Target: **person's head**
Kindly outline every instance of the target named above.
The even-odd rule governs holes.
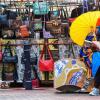
[[[97,46],[94,44],[92,44],[91,47],[92,51],[94,52],[98,50]]]

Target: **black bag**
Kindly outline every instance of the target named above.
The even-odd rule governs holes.
[[[8,15],[7,16],[7,19],[16,19],[17,15],[17,12],[16,11],[6,10],[5,9],[4,14]]]
[[[4,73],[6,78],[5,80],[8,81],[12,81],[13,79],[13,73]]]
[[[17,63],[18,61],[17,55],[13,56],[4,56],[3,59],[3,63]]]
[[[18,58],[17,55],[14,55],[13,57],[9,43],[7,43],[6,47],[5,47],[3,55],[3,59],[2,62],[5,63],[17,63],[18,62]]]
[[[9,80],[13,80],[13,75],[15,68],[14,64],[10,63],[8,64],[4,64],[3,62],[2,73],[2,79],[3,81],[7,80],[5,81]]]
[[[8,17],[10,18],[8,19],[16,19],[17,15],[17,13],[13,11],[9,11]]]
[[[7,15],[0,15],[0,24],[4,25],[5,26],[9,26],[8,20],[7,19]]]

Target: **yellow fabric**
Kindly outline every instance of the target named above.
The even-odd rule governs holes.
[[[92,12],[88,12],[81,15],[77,18],[75,20],[72,24],[70,28],[70,36],[73,41],[74,42],[79,45],[82,46],[83,46],[84,42],[84,40],[85,40],[87,35],[91,32],[95,32],[96,28],[97,19],[100,17],[100,11],[90,11]]]

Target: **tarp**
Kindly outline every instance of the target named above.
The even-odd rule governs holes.
[[[54,88],[55,88],[60,91],[66,92],[70,91],[73,92],[79,89],[83,86],[84,82],[84,80],[86,77],[87,70],[86,69],[85,64],[78,59],[70,59],[66,58],[68,59],[64,59],[58,60],[59,61],[55,62],[54,71]]]

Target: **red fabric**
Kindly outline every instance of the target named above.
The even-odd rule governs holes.
[[[54,63],[54,61],[49,48],[50,47],[46,46],[50,57],[51,58],[47,60],[43,59],[44,52],[45,48],[45,47],[44,45],[43,50],[40,56],[39,63],[39,70],[42,71],[51,71],[49,72],[53,71]]]
[[[98,18],[96,25],[96,26],[100,26],[100,18]]]

